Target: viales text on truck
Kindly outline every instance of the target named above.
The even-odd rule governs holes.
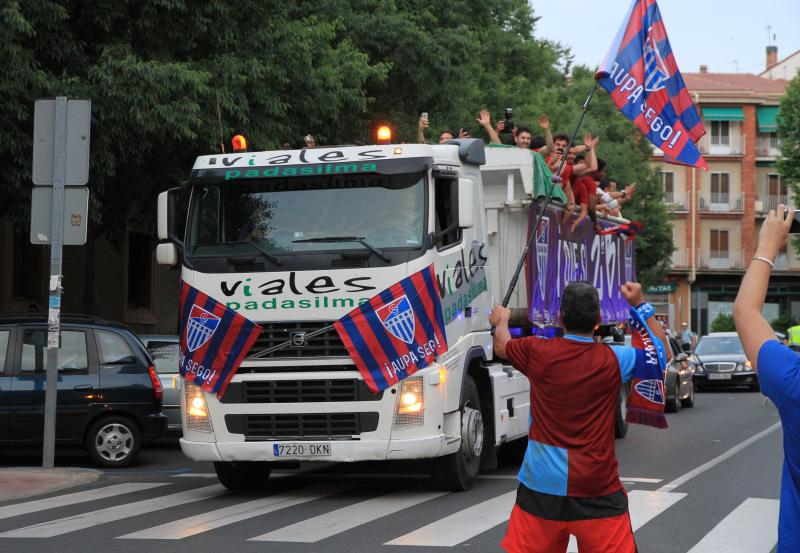
[[[177,230],[177,189],[162,193],[158,200],[158,263],[181,266],[182,280],[263,326],[261,335],[220,399],[184,381],[182,451],[196,461],[213,461],[220,480],[229,489],[265,485],[274,461],[352,461],[430,458],[432,473],[439,486],[457,490],[471,487],[480,469],[494,466],[498,445],[528,435],[529,383],[523,375],[493,356],[488,316],[494,301],[498,302],[524,248],[534,188],[535,164],[531,152],[515,148],[485,148],[482,141],[467,139],[440,145],[410,144],[199,156],[191,173],[189,210],[184,233]],[[377,395],[368,390],[335,330],[308,338],[309,333],[327,326],[383,289],[433,264],[450,350],[431,365]],[[527,286],[518,286],[509,305],[527,316],[530,306]],[[592,243],[570,248],[573,264],[591,263]],[[289,339],[293,346],[264,355],[266,349]]]

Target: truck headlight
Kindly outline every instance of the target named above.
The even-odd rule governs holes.
[[[422,425],[424,422],[424,402],[423,381],[423,377],[410,377],[400,382],[400,386],[399,391],[394,422],[394,427],[397,428]]]
[[[211,432],[212,429],[208,413],[208,408],[204,393],[200,387],[188,382],[183,382],[183,390],[184,410],[186,422],[186,426],[188,430],[204,432]]]

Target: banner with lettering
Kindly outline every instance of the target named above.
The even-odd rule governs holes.
[[[568,226],[562,223],[563,211],[560,207],[549,205],[543,216],[527,259],[527,276],[530,320],[537,325],[558,326],[558,311],[564,288],[571,282],[581,280],[588,281],[596,287],[600,296],[602,321],[606,323],[627,321],[629,307],[619,291],[620,285],[627,281],[635,281],[635,241],[626,240],[625,236],[614,233],[605,235],[595,234],[591,221],[587,218],[571,233]],[[542,207],[542,202],[533,202],[529,214],[529,227],[533,226]],[[604,230],[613,227],[616,223],[598,218],[599,223]]]

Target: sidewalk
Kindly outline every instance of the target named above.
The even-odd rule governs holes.
[[[0,468],[0,502],[8,501],[57,492],[66,489],[91,484],[104,477],[103,472],[98,470],[82,468],[63,468],[47,469],[26,467],[24,468]]]

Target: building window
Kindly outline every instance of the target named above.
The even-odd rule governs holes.
[[[788,194],[788,189],[780,174],[771,173],[766,175],[767,181],[767,189],[769,198],[775,197],[782,198],[784,204]]]
[[[152,258],[153,244],[152,239],[149,235],[131,232],[128,238],[128,286],[127,297],[129,306],[140,308],[151,308],[153,296],[153,275]]]
[[[711,259],[727,259],[729,256],[729,243],[728,230],[717,230],[715,229],[710,231],[710,243]]]
[[[674,172],[661,172],[662,182],[662,187],[664,195],[664,201],[668,203],[674,203]]]
[[[730,121],[711,121],[711,144],[721,146],[730,146]]]
[[[711,204],[723,204],[728,205],[730,200],[729,191],[729,187],[730,175],[727,173],[711,173],[710,177],[711,199]]]

